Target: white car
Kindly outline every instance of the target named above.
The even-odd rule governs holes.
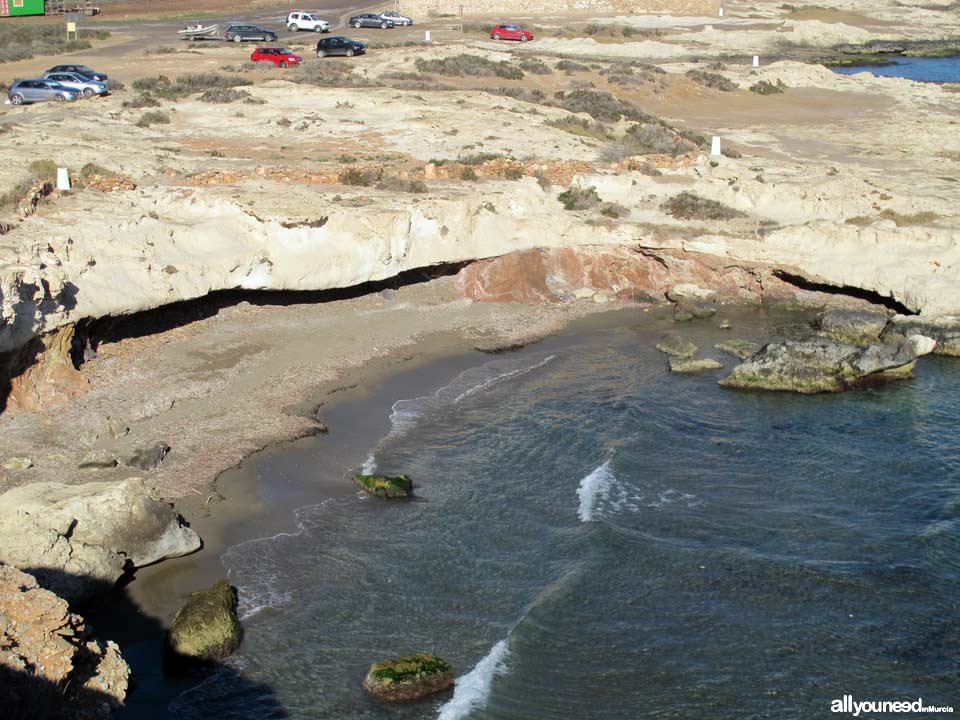
[[[412,26],[414,23],[413,19],[407,16],[402,15],[394,11],[385,11],[380,13],[380,17],[386,20],[389,20],[393,22],[395,26]]]
[[[330,32],[330,26],[329,22],[320,18],[314,13],[303,11],[295,11],[288,14],[285,24],[291,32],[296,32],[302,30],[325,33]]]

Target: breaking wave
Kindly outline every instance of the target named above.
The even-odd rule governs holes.
[[[460,720],[466,717],[474,710],[485,706],[489,696],[493,677],[506,673],[506,661],[509,655],[508,643],[509,637],[496,643],[487,655],[468,673],[456,681],[454,696],[440,708],[437,720]]]

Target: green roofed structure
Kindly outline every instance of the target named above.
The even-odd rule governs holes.
[[[0,0],[0,17],[12,17],[41,15],[45,15],[45,0]]]

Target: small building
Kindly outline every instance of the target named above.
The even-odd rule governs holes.
[[[11,17],[41,15],[45,15],[45,0],[0,0],[0,17]]]

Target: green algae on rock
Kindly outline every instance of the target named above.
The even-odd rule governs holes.
[[[758,351],[760,347],[757,343],[742,339],[734,339],[715,344],[714,347],[717,349],[744,360],[748,358]]]
[[[702,358],[670,357],[669,362],[670,370],[675,373],[695,373],[712,370],[719,369],[723,367],[722,363],[714,359],[708,358]]]
[[[657,350],[673,357],[686,358],[692,357],[697,353],[698,349],[697,345],[676,333],[666,333],[658,342],[655,346]]]
[[[224,578],[207,589],[190,593],[182,607],[175,614],[165,640],[163,671],[168,674],[191,674],[203,670],[212,664],[231,655],[239,646],[242,636],[242,629],[236,613],[237,599],[236,589]]]
[[[414,701],[447,689],[453,685],[454,680],[451,666],[441,658],[425,653],[418,653],[372,664],[363,682],[363,688],[376,698],[386,702],[403,702]]]
[[[413,493],[413,482],[407,475],[388,476],[356,474],[353,479],[359,486],[372,495],[389,499],[410,497]]]

